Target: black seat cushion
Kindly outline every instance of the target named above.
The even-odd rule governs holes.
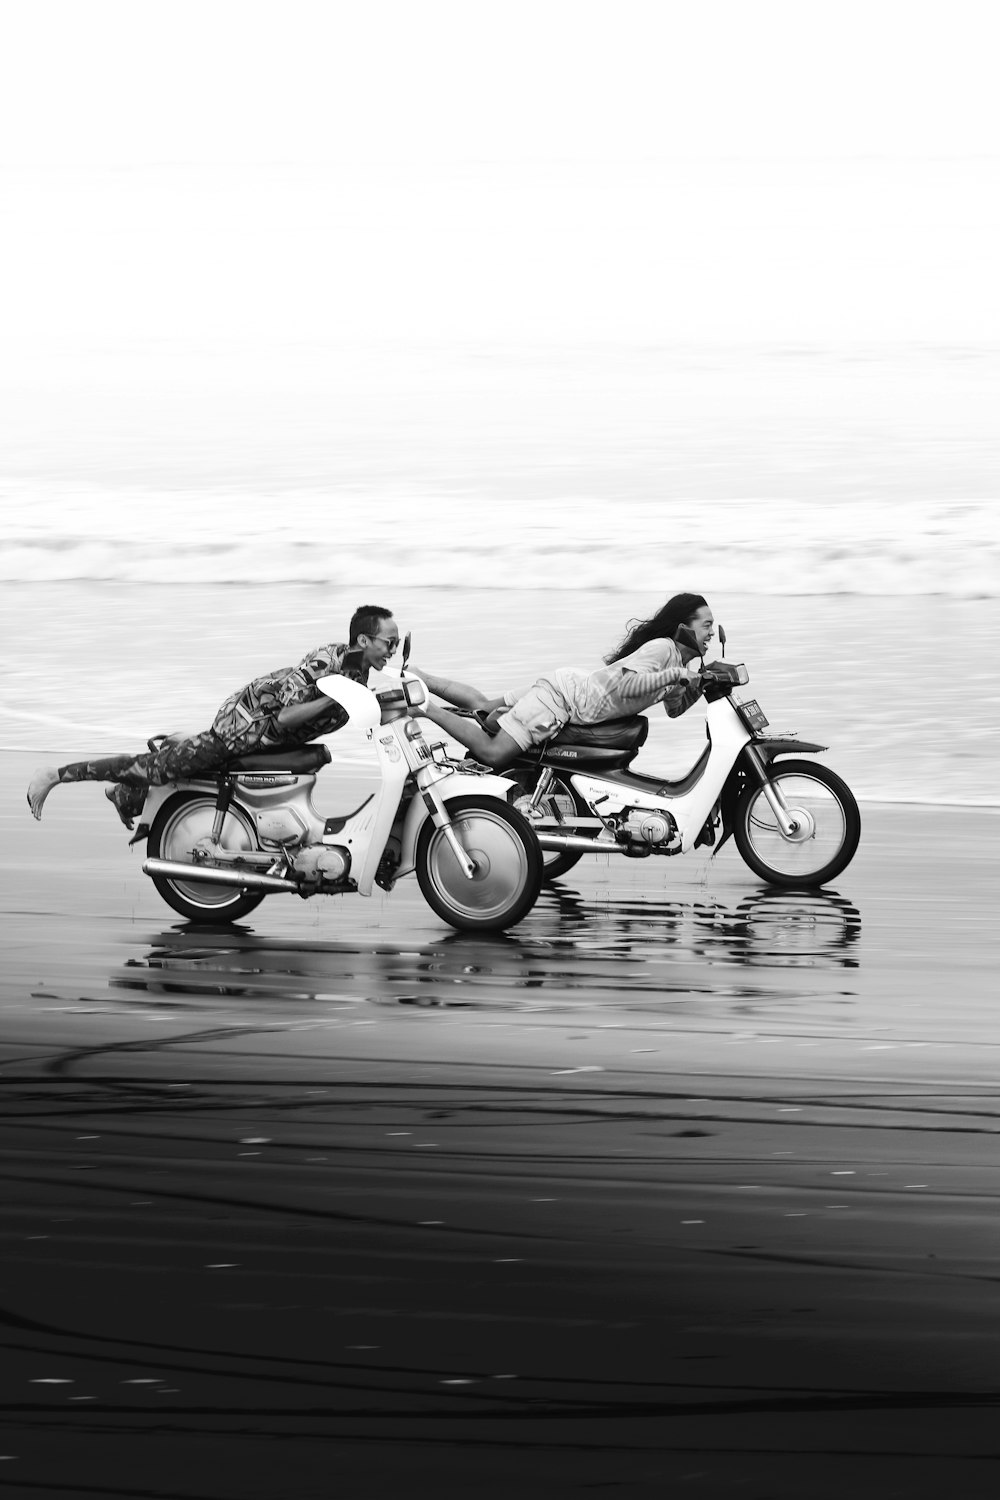
[[[546,743],[549,749],[565,746],[584,746],[597,750],[637,751],[647,739],[650,721],[642,715],[590,724],[568,724],[552,739]]]
[[[308,744],[288,749],[262,750],[252,752],[228,762],[224,769],[225,773],[248,771],[305,774],[316,771],[331,761],[331,754],[328,746],[321,744]]]
[[[544,761],[567,769],[605,771],[623,768],[632,760],[648,735],[649,721],[643,715],[626,719],[609,720],[589,725],[571,724],[564,727],[557,735],[524,753],[519,759],[533,762]]]
[[[597,748],[587,745],[570,745],[555,739],[535,748],[518,759],[561,767],[568,770],[604,772],[624,768],[634,757],[634,751],[609,748]]]

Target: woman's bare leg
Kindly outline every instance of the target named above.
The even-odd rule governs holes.
[[[431,704],[421,708],[419,712],[443,729],[463,746],[471,751],[477,760],[496,769],[501,769],[511,764],[524,751],[505,730],[498,730],[495,735],[489,735],[476,719],[457,715],[437,705]]]
[[[503,696],[488,697],[481,690],[453,679],[448,679],[414,668],[414,672],[424,681],[431,693],[458,707],[474,711],[488,711],[506,704]]]

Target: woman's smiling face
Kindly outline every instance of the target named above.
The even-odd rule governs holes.
[[[715,632],[713,615],[710,607],[706,605],[700,608],[687,623],[697,642],[700,654],[704,655]]]

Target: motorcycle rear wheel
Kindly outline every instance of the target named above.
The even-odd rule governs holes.
[[[470,880],[460,867],[445,832],[428,819],[418,835],[415,863],[420,890],[435,913],[455,929],[468,931],[505,930],[520,921],[534,905],[542,884],[542,855],[529,824],[518,812],[496,797],[470,796],[450,800],[447,805],[455,835],[477,869]]]
[[[589,811],[580,801],[570,786],[555,776],[538,807],[545,817],[559,817],[570,820],[577,814],[589,815]],[[583,851],[559,851],[542,849],[543,882],[552,881],[567,873],[584,857]],[[520,812],[522,802],[530,799],[541,773],[536,770],[510,768],[503,771],[504,776],[515,782],[517,790],[512,794],[512,805]],[[531,823],[530,815],[526,820]]]
[[[821,886],[836,878],[850,863],[859,845],[861,825],[860,814],[855,798],[846,783],[826,766],[802,759],[776,761],[770,771],[770,781],[778,786],[793,817],[797,809],[807,815],[802,821],[807,831],[802,836],[787,838],[779,828],[761,785],[747,785],[739,799],[733,833],[735,843],[746,864],[765,881],[778,886]]]
[[[197,793],[179,793],[164,804],[154,820],[147,846],[149,856],[174,861],[190,862],[194,844],[211,832],[216,811],[214,796]],[[176,911],[193,923],[225,923],[239,920],[257,907],[266,894],[190,880],[184,881],[154,874],[150,877],[159,894]],[[248,816],[233,803],[226,815],[221,838],[222,847],[228,851],[255,852],[259,849],[254,828]]]

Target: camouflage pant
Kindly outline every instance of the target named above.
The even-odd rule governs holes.
[[[232,749],[211,730],[176,740],[165,740],[156,751],[135,755],[128,753],[72,763],[59,768],[59,783],[90,781],[119,783],[127,788],[127,794],[114,799],[121,815],[133,816],[140,811],[148,788],[183,779],[193,779],[216,774],[239,752]]]

